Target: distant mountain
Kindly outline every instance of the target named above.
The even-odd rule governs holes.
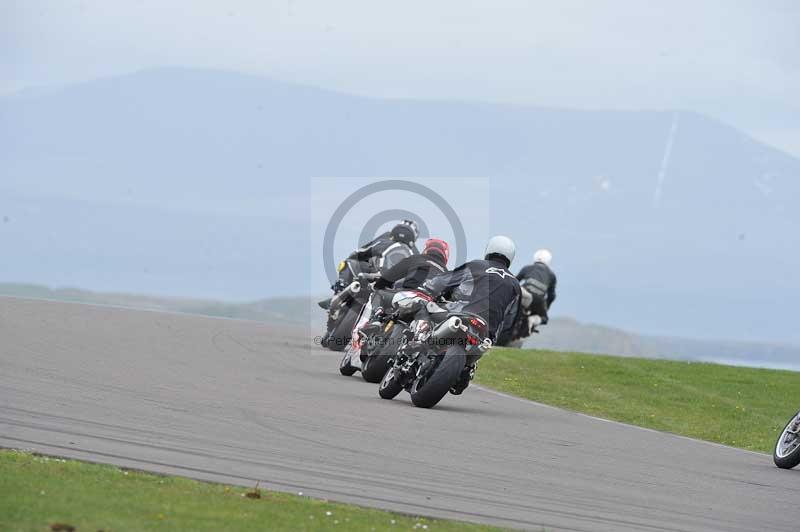
[[[519,246],[521,263],[540,244],[554,248],[561,292],[556,312],[652,334],[800,342],[794,316],[800,288],[794,273],[800,268],[800,252],[794,244],[800,223],[800,161],[707,117],[686,111],[587,111],[476,103],[369,99],[228,72],[169,68],[0,98],[0,227],[0,243],[7,252],[0,264],[0,279],[231,299],[316,292],[322,287],[310,284],[309,178],[317,176],[485,176],[491,178],[491,197],[474,199],[491,207],[491,231],[513,234]]]

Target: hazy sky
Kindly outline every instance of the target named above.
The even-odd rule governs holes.
[[[753,1],[743,0],[646,2],[638,1],[403,1],[208,1],[0,0],[0,91],[6,92],[32,85],[48,85],[88,79],[162,65],[202,66],[235,70],[370,95],[485,100],[582,108],[681,108],[708,113],[800,156],[800,0]]]

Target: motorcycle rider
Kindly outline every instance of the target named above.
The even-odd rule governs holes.
[[[362,272],[377,272],[383,269],[388,269],[404,259],[416,253],[415,242],[418,234],[415,221],[405,220],[393,227],[390,231],[379,236],[351,253],[347,258],[357,260],[362,264],[361,268]],[[335,293],[347,286],[355,279],[349,268],[340,267],[338,280],[332,287]],[[331,298],[327,298],[317,303],[320,307],[326,310],[330,308]]]
[[[548,249],[540,249],[535,252],[533,264],[525,266],[521,269],[517,277],[523,289],[523,296],[524,306],[530,315],[529,331],[533,332],[538,324],[547,324],[549,320],[548,312],[556,298],[556,291],[557,277],[551,268],[552,254]]]
[[[375,289],[396,288],[413,289],[419,287],[430,278],[447,271],[447,263],[449,259],[449,245],[443,240],[432,238],[425,241],[422,254],[407,257],[388,269],[383,269],[374,286]]]
[[[449,245],[445,240],[430,238],[425,243],[421,254],[409,256],[390,268],[382,270],[373,287],[375,292],[372,302],[373,313],[370,321],[374,322],[379,319],[381,314],[390,309],[393,293],[389,289],[402,289],[411,290],[422,286],[424,282],[440,274],[448,271],[447,264],[449,257]]]
[[[402,219],[397,225],[405,225],[409,227],[413,234],[414,238],[410,246],[415,254],[419,253],[415,243],[419,236],[419,227],[416,221],[409,219]],[[391,235],[391,231],[387,231],[382,233],[369,242],[363,245],[362,247],[367,247],[375,243],[380,240],[384,240],[389,239]]]
[[[416,253],[415,242],[418,234],[413,227],[403,222],[393,227],[387,236],[381,236],[351,253],[348,258],[353,259],[370,264],[372,271],[379,271],[386,268],[390,268],[405,258]]]
[[[518,315],[521,295],[519,282],[509,269],[515,255],[515,243],[507,236],[494,236],[489,241],[485,249],[484,258],[468,262],[449,272],[443,273],[425,282],[421,288],[435,298],[442,297],[448,301],[442,305],[428,304],[426,310],[432,320],[437,323],[443,321],[450,312],[470,312],[478,315],[486,321],[490,338],[494,341],[511,330]],[[475,370],[474,365],[465,367],[458,382],[452,387],[451,392],[457,395],[467,388]]]

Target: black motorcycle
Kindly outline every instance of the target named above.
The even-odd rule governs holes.
[[[413,315],[408,315],[401,311],[396,309],[389,313],[384,313],[382,308],[378,307],[373,315],[371,323],[358,332],[359,336],[361,367],[362,378],[367,382],[379,383],[392,365],[393,357],[405,340],[403,336],[413,320]]]
[[[800,411],[789,420],[789,421],[783,430],[776,443],[773,455],[774,462],[777,467],[784,469],[790,469],[800,464]]]
[[[487,333],[488,326],[481,316],[465,312],[449,313],[446,319],[436,326],[426,318],[414,320],[405,332],[405,340],[392,358],[392,364],[380,382],[379,395],[385,399],[392,399],[404,389],[409,392],[414,405],[423,408],[432,408],[449,392],[457,395],[461,393],[474,375],[477,362],[492,345]],[[420,293],[416,295],[418,301],[431,301],[428,296]]]
[[[538,329],[530,322],[531,314],[528,309],[522,309],[514,323],[510,332],[498,339],[497,346],[506,347],[521,348],[525,339],[534,333],[539,334]]]
[[[533,290],[526,288],[527,283],[532,280],[526,279],[520,285],[522,294],[521,307],[516,319],[509,332],[497,339],[497,346],[521,348],[525,339],[533,334],[539,334],[537,326],[542,323],[541,319],[530,306],[532,297],[531,293]]]
[[[362,309],[371,294],[371,288],[369,282],[376,274],[364,273],[365,264],[353,259],[349,259],[341,263],[339,270],[340,276],[332,287],[334,295],[328,304],[328,317],[326,327],[326,332],[323,336],[322,345],[334,351],[343,351],[351,341],[353,328]]]

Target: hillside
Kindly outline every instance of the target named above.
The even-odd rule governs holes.
[[[580,322],[571,318],[556,317],[545,327],[541,327],[541,334],[529,337],[523,347],[569,352],[579,352],[603,355],[612,354],[619,356],[699,361],[730,365],[785,369],[800,371],[800,345],[775,342],[754,342],[713,339],[700,339],[672,336],[643,335],[600,325]]]
[[[422,176],[474,176],[491,178],[490,198],[475,198],[482,209],[488,201],[492,231],[512,234],[519,244],[521,261],[537,246],[553,247],[561,283],[559,311],[585,320],[650,334],[800,343],[800,332],[792,318],[800,290],[793,277],[800,266],[800,252],[792,246],[800,216],[792,201],[800,196],[800,162],[717,121],[686,111],[589,111],[461,102],[370,99],[228,72],[171,68],[0,97],[0,218],[0,244],[13,251],[3,265],[0,280],[84,286],[96,289],[244,300],[260,294],[321,293],[326,287],[309,241],[309,179],[316,176]]]
[[[324,317],[319,319],[313,318],[310,312],[313,302],[306,298],[273,298],[241,303],[236,303],[207,299],[167,297],[122,293],[98,292],[75,288],[52,288],[40,285],[7,283],[0,283],[0,295],[27,298],[42,299],[117,306],[138,309],[203,315],[296,325],[312,324],[316,327],[324,327]]]

